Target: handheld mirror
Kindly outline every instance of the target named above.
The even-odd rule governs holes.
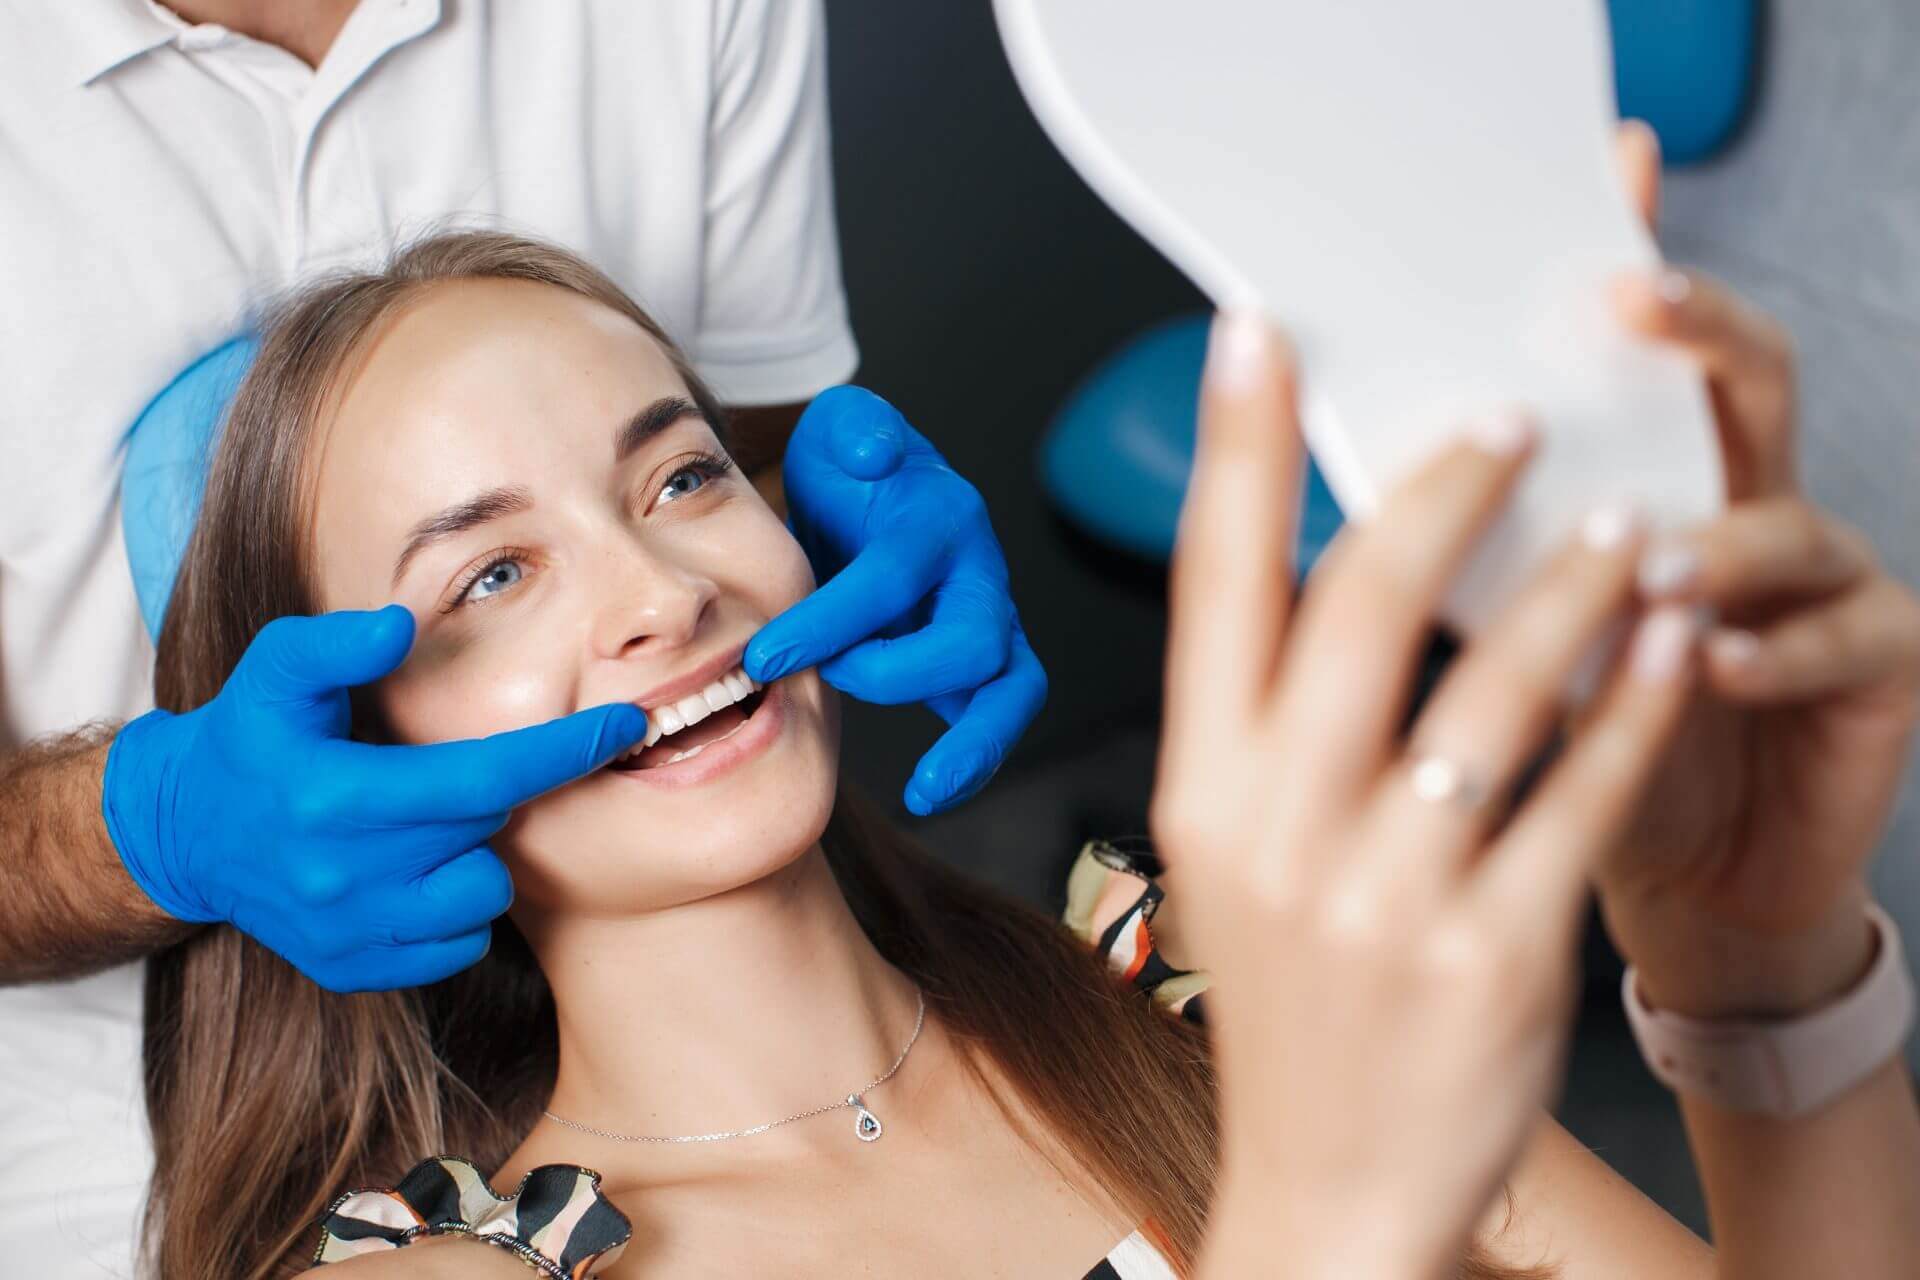
[[[1723,483],[1709,404],[1698,374],[1683,358],[1626,336],[1610,317],[1605,284],[1618,269],[1654,267],[1659,253],[1615,174],[1612,148],[1617,119],[1602,0],[1338,0],[994,0],[1000,29],[1019,83],[1045,129],[1092,188],[1218,303],[1257,306],[1288,332],[1301,358],[1306,438],[1348,516],[1366,519],[1394,479],[1473,416],[1524,404],[1542,423],[1541,447],[1519,492],[1447,602],[1448,618],[1471,632],[1597,503],[1632,498],[1656,529],[1707,517],[1722,503]]]

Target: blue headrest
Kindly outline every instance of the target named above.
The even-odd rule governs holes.
[[[213,351],[178,376],[142,412],[128,434],[122,486],[122,522],[127,554],[142,617],[150,636],[156,640],[202,496],[219,422],[257,352],[257,339],[244,335]]]
[[[1133,338],[1100,364],[1071,394],[1044,433],[1038,453],[1043,487],[1064,515],[1099,540],[1150,560],[1165,561],[1171,554],[1178,516],[1194,454],[1197,399],[1209,328],[1209,317],[1200,314],[1166,321]],[[1310,465],[1297,553],[1304,573],[1343,523],[1339,508],[1318,469]]]
[[[1704,159],[1727,141],[1743,117],[1753,82],[1759,18],[1756,0],[1609,0],[1615,59],[1615,77],[1621,116],[1646,120],[1660,137],[1665,158],[1680,165]]]

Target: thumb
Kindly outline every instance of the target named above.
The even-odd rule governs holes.
[[[832,388],[815,398],[803,418],[818,415],[815,425],[825,447],[826,461],[850,478],[869,482],[881,479],[897,470],[905,456],[911,430],[893,405],[863,388],[847,385]]]
[[[375,611],[338,611],[311,617],[289,616],[274,619],[253,639],[235,675],[245,678],[249,692],[263,701],[304,701],[377,680],[398,667],[410,649],[414,632],[413,616],[405,607],[395,604]]]

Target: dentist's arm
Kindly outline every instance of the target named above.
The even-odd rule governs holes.
[[[69,976],[164,945],[200,923],[232,923],[330,990],[355,991],[423,985],[464,969],[488,950],[491,923],[512,901],[507,869],[486,845],[517,805],[598,767],[643,736],[644,716],[637,707],[617,703],[481,740],[412,747],[374,746],[349,740],[349,688],[375,681],[400,665],[412,643],[413,625],[408,611],[393,605],[380,611],[277,619],[260,632],[217,698],[183,715],[157,711],[125,725],[103,746],[97,739],[29,751],[8,768],[0,799],[0,980]]]
[[[163,912],[130,878],[110,840],[100,810],[101,783],[114,730],[96,727],[32,743],[0,760],[0,984],[70,978],[133,959],[184,938],[194,927]]]

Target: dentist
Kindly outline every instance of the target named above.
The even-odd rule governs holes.
[[[840,280],[830,181],[821,0],[692,0],[521,5],[494,0],[80,0],[55,6],[0,0],[12,38],[0,50],[0,540],[0,985],[0,1244],[0,1256],[52,1280],[133,1274],[132,1242],[150,1155],[138,1084],[141,957],[214,921],[233,922],[329,988],[356,991],[427,983],[476,961],[511,890],[486,842],[516,804],[596,767],[645,733],[637,707],[607,706],[494,739],[426,748],[374,748],[346,740],[350,691],[403,662],[413,634],[404,609],[288,620],[265,631],[218,700],[183,717],[148,711],[151,652],[141,613],[159,619],[176,550],[122,511],[120,478],[129,425],[192,456],[249,358],[247,310],[297,277],[382,256],[397,240],[451,220],[541,235],[586,253],[663,320],[728,405],[736,460],[790,514],[824,587],[756,636],[745,663],[763,681],[812,664],[840,689],[874,702],[926,702],[950,724],[906,783],[907,807],[927,814],[982,787],[1040,707],[1046,679],[1019,629],[1002,556],[976,492],[887,404],[841,383],[857,363]],[[376,936],[370,898],[408,902],[413,927]]]

